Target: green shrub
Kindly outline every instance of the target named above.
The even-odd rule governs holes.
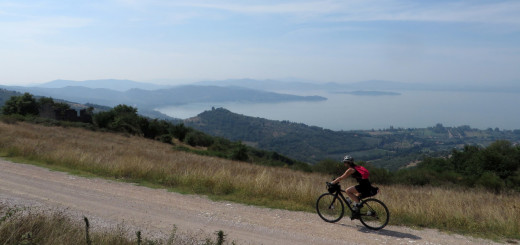
[[[480,177],[475,183],[476,187],[481,187],[498,192],[502,190],[505,186],[505,184],[503,180],[493,172],[484,172]]]

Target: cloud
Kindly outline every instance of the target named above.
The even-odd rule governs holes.
[[[272,14],[309,16],[323,18],[328,21],[420,21],[443,22],[464,22],[520,24],[520,1],[499,1],[487,3],[479,3],[475,1],[451,2],[437,2],[390,0],[384,1],[376,0],[330,0],[328,1],[315,1],[277,2],[269,4],[233,3],[226,1],[220,1],[208,3],[204,1],[194,1],[172,4],[178,6],[233,12],[240,14]]]
[[[265,4],[261,5],[247,4],[221,4],[193,3],[187,4],[184,6],[188,6],[200,8],[214,9],[247,14],[280,14],[303,13],[325,14],[333,12],[336,7],[339,7],[339,5],[331,1],[326,1],[324,2],[312,2],[290,3],[285,3]]]
[[[29,19],[16,21],[0,21],[0,32],[4,37],[17,38],[32,38],[44,35],[48,35],[55,34],[60,32],[64,29],[77,28],[88,26],[93,20],[86,18],[81,18],[62,16],[56,16],[54,17],[34,17]]]
[[[501,23],[520,24],[520,15],[516,14],[520,11],[520,2],[503,2],[483,4],[477,4],[471,0],[466,2],[423,4],[423,2],[419,3],[401,4],[387,4],[379,5],[373,1],[371,4],[365,3],[364,6],[372,6],[372,8],[368,7],[360,10],[346,11],[342,12],[340,20],[347,21],[420,21],[443,22],[454,22]]]

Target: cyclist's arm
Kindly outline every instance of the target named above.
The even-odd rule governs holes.
[[[331,182],[333,184],[339,183],[342,180],[346,178],[355,172],[356,171],[352,168],[349,168],[349,169],[345,171],[345,173]]]

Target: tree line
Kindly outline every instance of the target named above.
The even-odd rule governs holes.
[[[417,166],[406,168],[395,171],[389,171],[388,169],[378,168],[366,162],[357,162],[369,169],[372,182],[376,184],[399,184],[421,186],[438,186],[472,188],[484,188],[495,192],[512,191],[520,191],[520,145],[516,145],[506,140],[498,140],[487,147],[472,145],[467,145],[462,149],[453,149],[450,155],[446,157],[429,157],[418,163]],[[331,160],[324,160],[314,166],[315,170],[337,176],[345,171],[345,167],[341,163]]]

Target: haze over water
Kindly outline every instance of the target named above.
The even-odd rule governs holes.
[[[494,128],[514,130],[512,129],[520,129],[520,101],[517,93],[466,92],[407,91],[395,96],[362,96],[349,94],[313,93],[329,98],[325,101],[315,102],[259,103],[242,103],[238,102],[222,103],[200,103],[160,108],[159,111],[173,117],[184,119],[195,116],[206,110],[222,107],[239,114],[274,120],[285,120],[333,130],[355,130],[386,129],[392,126],[396,128],[425,128],[441,123],[445,126],[455,127],[465,125],[480,129]]]

